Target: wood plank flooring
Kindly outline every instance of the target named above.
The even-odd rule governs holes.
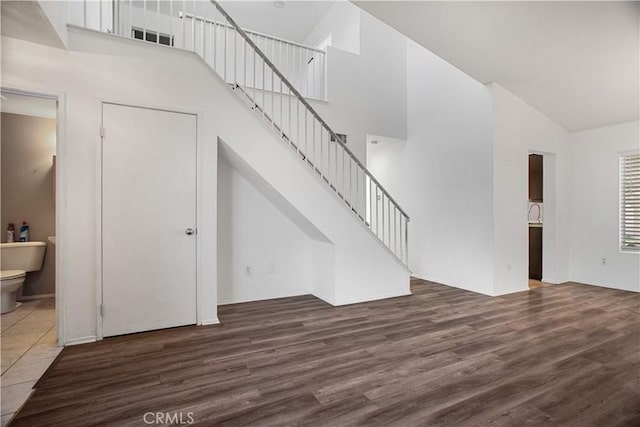
[[[365,425],[432,426],[471,426],[556,425],[595,426],[640,425],[640,294],[569,283],[493,298],[420,280],[412,280],[412,296],[334,308],[310,295],[219,307],[221,325],[179,328],[108,339],[94,344],[67,347],[37,385],[34,393],[10,425],[15,426],[143,426],[145,412],[182,413],[184,423],[191,412],[196,425],[265,426],[306,425],[329,426]]]

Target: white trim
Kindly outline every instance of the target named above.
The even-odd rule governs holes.
[[[196,113],[196,206],[196,305],[196,324],[202,324],[204,312],[204,299],[202,293],[202,289],[204,281],[202,271],[203,260],[202,241],[203,219],[204,217],[202,208],[203,192],[203,150],[201,137],[203,133],[202,124],[202,112]]]
[[[632,292],[637,294],[640,293],[640,289],[630,289],[622,287],[612,284],[592,283],[584,281],[576,281],[570,280],[572,281],[565,282],[561,284],[571,283],[579,285],[598,287],[602,288],[613,289],[628,292]]]
[[[5,87],[3,86],[0,91],[10,94],[33,97],[36,98],[47,99],[55,101],[59,101],[58,100],[59,95],[55,94],[50,94],[35,92],[28,90],[17,89]]]
[[[543,204],[542,239],[542,278],[545,283],[557,283],[558,272],[560,267],[557,260],[557,255],[560,247],[559,240],[559,229],[563,228],[559,221],[559,207],[563,202],[559,199],[558,180],[559,171],[558,166],[562,157],[557,151],[544,151],[537,149],[527,149],[527,184],[528,182],[528,155],[533,154],[543,156],[543,202],[537,202]],[[526,266],[527,278],[527,283],[529,279],[529,255],[528,230],[527,233],[527,240],[526,251],[524,255],[524,265]],[[519,292],[512,290],[503,291],[494,294],[497,296],[508,293]],[[528,198],[528,189],[527,192],[527,210],[531,202]],[[524,289],[529,289],[526,284]]]
[[[66,318],[66,280],[68,274],[67,267],[69,260],[66,254],[67,243],[67,229],[65,222],[67,215],[67,144],[67,107],[66,93],[62,93],[58,99],[58,108],[56,121],[57,127],[56,156],[56,190],[55,222],[56,226],[55,265],[56,322],[57,342],[59,346],[64,346],[66,339],[67,322]]]
[[[41,294],[35,295],[21,296],[20,299],[22,301],[26,301],[44,299],[54,298],[55,297],[55,293],[50,293],[48,294]]]
[[[406,292],[402,291],[402,292],[379,295],[374,296],[363,299],[355,298],[357,299],[347,299],[337,302],[332,303],[325,300],[313,294],[312,295],[336,307],[341,306],[350,305],[381,300],[384,299],[394,298],[408,296],[412,295],[411,291]],[[410,280],[410,278],[407,279]]]
[[[196,117],[196,250],[196,324],[203,325],[214,320],[203,320],[204,310],[204,298],[202,297],[204,282],[202,271],[202,240],[200,230],[202,230],[202,221],[204,217],[202,210],[203,164],[202,145],[203,123],[203,111],[154,105],[140,104],[134,101],[128,102],[119,100],[101,99],[100,104],[101,113],[100,124],[104,126],[103,120],[104,114],[104,104],[108,104],[128,107],[162,111],[180,114],[192,115]],[[102,260],[102,138],[100,134],[100,129],[95,129],[101,149],[96,150],[96,274],[96,336],[93,341],[104,339],[103,328],[103,319],[100,308],[103,303]],[[110,131],[106,129],[105,134]],[[219,323],[216,317],[215,321]]]
[[[499,292],[495,292],[490,296],[496,297],[515,293],[528,291],[530,290],[528,286],[524,286],[526,287],[521,287],[504,290],[500,290]]]
[[[420,275],[416,273],[411,273],[411,277],[430,282],[440,285],[475,293],[481,295],[492,297],[494,293],[489,293],[484,290],[479,289],[473,286],[464,286],[457,284],[452,284],[446,281],[437,278]],[[491,291],[493,291],[493,287]]]
[[[220,324],[220,322],[218,318],[216,317],[217,318],[203,320],[198,324],[202,326],[211,325]]]
[[[96,336],[95,335],[92,335],[88,336],[69,339],[65,344],[67,346],[83,344],[96,342],[97,340]]]
[[[95,151],[96,155],[95,164],[95,177],[96,189],[95,210],[96,220],[95,224],[96,230],[96,260],[95,258],[96,274],[95,278],[96,286],[95,314],[96,316],[96,340],[101,340],[104,338],[103,331],[103,319],[101,307],[103,303],[102,270],[102,176],[102,153],[103,135],[102,130],[104,126],[103,120],[104,116],[104,102],[100,102],[100,128],[95,130],[97,137],[97,141],[98,147]]]

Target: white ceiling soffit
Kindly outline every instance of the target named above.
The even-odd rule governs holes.
[[[234,20],[243,28],[271,35],[291,41],[303,43],[310,32],[331,7],[335,1],[282,1],[278,2],[270,1],[220,1],[221,5]]]
[[[1,16],[1,32],[2,36],[10,37],[57,48],[64,48],[63,44],[55,30],[41,8],[37,1],[10,1],[2,0],[0,12]]]
[[[577,131],[639,119],[640,2],[559,2],[553,1],[501,2],[354,1],[358,6],[390,25],[482,83],[496,82],[568,130]]]
[[[3,113],[7,113],[46,118],[55,119],[56,117],[57,102],[52,99],[23,95],[11,92],[1,91],[2,98],[0,100],[0,111]]]

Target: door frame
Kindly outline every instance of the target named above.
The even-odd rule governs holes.
[[[106,104],[118,106],[192,115],[196,117],[196,243],[196,325],[208,323],[203,317],[204,310],[202,306],[203,302],[202,293],[203,286],[202,255],[202,226],[204,216],[202,207],[203,177],[202,117],[203,113],[199,111],[141,104],[135,104],[105,99],[100,101],[100,126],[104,126],[104,105]],[[102,137],[100,137],[100,149],[96,150],[96,242],[96,340],[104,340],[103,323],[103,317],[101,311],[103,300],[102,249],[103,238],[102,233],[102,189],[103,185],[102,166]]]
[[[540,149],[528,149],[527,154],[527,159],[529,154],[541,155],[543,158],[543,201],[542,262],[542,276],[541,281],[550,284],[555,284],[559,283],[558,264],[557,260],[558,248],[558,221],[559,211],[558,207],[557,172],[558,156],[556,152],[539,150]],[[527,231],[527,249],[526,253],[527,277],[528,279],[529,242]],[[527,185],[528,183],[528,163],[527,161]],[[528,196],[527,198],[527,210],[528,208]]]
[[[65,236],[67,232],[62,218],[66,217],[67,180],[65,171],[66,159],[66,92],[10,84],[9,86],[0,85],[0,91],[26,96],[55,100],[57,104],[56,109],[56,160],[57,164],[56,171],[55,223],[57,240],[54,251],[55,255],[55,302],[56,334],[57,346],[65,346],[65,287],[67,272]]]

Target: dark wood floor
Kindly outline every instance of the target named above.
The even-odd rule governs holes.
[[[340,426],[351,425],[488,425],[493,426],[556,425],[595,426],[640,425],[640,294],[574,284],[555,285],[501,297],[492,298],[416,279],[412,284],[413,296],[335,308],[311,296],[305,296],[219,307],[221,325],[180,328],[108,339],[98,343],[65,348],[60,357],[40,381],[34,393],[13,421],[12,426],[142,425],[145,412],[181,412],[186,423],[189,411],[201,425],[256,425],[263,426],[306,425]]]

